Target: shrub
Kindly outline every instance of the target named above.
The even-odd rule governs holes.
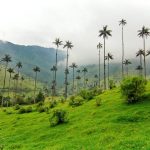
[[[76,107],[82,105],[84,100],[81,96],[71,96],[69,100],[69,105],[73,107]]]
[[[14,107],[14,110],[19,110],[20,109],[20,105],[18,104],[17,103]]]
[[[26,113],[26,109],[23,107],[21,107],[18,112],[20,114]]]
[[[26,109],[26,113],[28,113],[32,112],[32,107],[30,106],[29,105]]]
[[[56,100],[51,100],[49,103],[49,108],[54,108],[57,104]]]
[[[109,80],[109,88],[112,89],[116,87],[114,80]]]
[[[44,101],[45,97],[43,93],[41,92],[43,91],[39,91],[38,96],[37,94],[35,101],[36,99],[36,102]]]
[[[125,98],[128,104],[129,103],[135,103],[141,99],[144,94],[145,90],[146,82],[143,78],[137,77],[132,77],[124,79],[121,85],[121,88],[122,94]]]
[[[24,100],[24,97],[20,96],[16,96],[15,101],[15,103],[21,105],[26,104]]]
[[[36,110],[40,113],[45,112],[45,107],[43,106],[41,106]]]
[[[95,98],[96,106],[100,106],[101,104],[101,98],[97,97]]]
[[[59,100],[62,104],[63,103],[65,102],[65,99],[62,95]]]
[[[65,123],[69,120],[67,118],[67,112],[65,110],[59,109],[55,109],[57,110],[53,110],[52,114],[49,120],[50,122],[50,126],[55,126],[60,124]]]
[[[83,99],[89,100],[93,99],[94,96],[92,90],[81,90],[79,94]]]

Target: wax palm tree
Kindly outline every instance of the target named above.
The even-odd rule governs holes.
[[[67,90],[68,86],[68,72],[69,74],[68,65],[68,61],[69,55],[68,50],[73,48],[73,46],[71,42],[70,41],[66,41],[66,44],[65,42],[64,48],[67,48],[67,56],[66,63],[65,76],[65,91],[64,95],[65,93],[65,98],[67,98],[68,88]]]
[[[141,65],[138,65],[136,68],[137,71],[139,71],[139,75],[141,76],[141,72],[143,68],[142,67]]]
[[[62,41],[58,38],[57,37],[53,43],[56,45],[56,60],[55,65],[56,69],[54,71],[55,75],[54,82],[55,80],[54,91],[55,96],[56,95],[56,91],[57,81],[56,77],[57,79],[57,65],[58,61],[57,58],[59,46],[63,45],[62,44]]]
[[[74,94],[74,75],[75,73],[74,72],[75,68],[79,67],[75,64],[77,63],[73,63],[70,65],[70,69],[71,67],[73,71],[72,76],[73,74],[73,90],[72,88],[73,92]]]
[[[102,47],[102,44],[100,43],[98,43],[97,48],[99,51],[99,77],[98,75],[99,79],[99,89],[100,87],[100,51]]]
[[[84,67],[82,71],[84,76],[84,89],[86,86],[86,82],[85,78],[86,74],[88,71],[86,67]]]
[[[79,83],[79,82],[81,78],[79,75],[76,77],[77,81],[77,91],[79,91],[79,86],[80,88]]]
[[[80,72],[79,68],[76,72],[78,73],[78,77],[80,73]]]
[[[146,55],[145,49],[146,51],[145,46],[145,37],[146,39],[149,35],[150,37],[150,32],[148,27],[147,29],[144,25],[141,30],[138,30],[138,36],[143,38],[143,44],[144,58],[144,70],[145,80],[146,78],[146,57],[145,59]]]
[[[112,31],[107,29],[108,26],[107,25],[103,27],[103,29],[99,31],[99,37],[103,37],[104,41],[104,89],[106,89],[106,69],[105,66],[106,68],[105,63],[105,41],[109,36],[113,36],[111,34]]]
[[[17,89],[15,84],[19,78],[19,74],[15,74],[12,79],[14,80],[14,99],[16,99],[16,93]]]
[[[97,74],[94,75],[95,81],[94,85],[97,86],[97,82],[98,76]]]
[[[107,60],[108,64],[108,88],[109,86],[109,61],[114,59],[112,54],[110,53],[109,52],[105,58]]]
[[[121,62],[122,66],[122,77],[123,79],[124,71],[124,67],[123,63],[124,59],[124,27],[127,23],[126,20],[123,19],[119,21],[119,25],[121,25],[122,29],[122,64]]]
[[[9,68],[7,71],[9,72],[9,82],[8,93],[8,97],[10,92],[10,88],[11,84],[10,86],[12,75],[14,73],[14,69],[13,68]]]
[[[142,49],[138,49],[140,50],[136,53],[136,57],[138,57],[139,55],[140,59],[140,65],[141,67],[138,67],[141,75],[142,77],[142,68],[143,68],[142,65],[142,56],[144,56],[144,51]],[[141,69],[140,70],[140,68],[141,68]]]
[[[36,102],[35,98],[36,90],[37,78],[37,73],[40,72],[40,68],[37,66],[36,65],[33,69],[33,70],[35,73],[35,79],[34,92],[34,104]]]
[[[123,63],[126,67],[126,73],[128,77],[128,65],[132,64],[131,63],[129,59],[125,59]]]
[[[23,66],[22,67],[22,62],[19,61],[16,65],[18,71],[18,75],[20,76],[20,70]],[[16,91],[18,91],[18,83],[19,85],[18,81],[19,83],[19,78],[18,79],[16,82]]]
[[[5,69],[4,78],[3,89],[5,89],[5,87],[6,77],[8,64],[12,61],[11,58],[11,56],[7,54],[5,54],[5,55],[2,59],[1,61],[5,63]]]
[[[21,76],[21,89],[23,92],[22,84],[23,86],[23,81],[25,80],[24,76]]]

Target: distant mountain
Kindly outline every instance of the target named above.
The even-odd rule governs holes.
[[[50,69],[55,63],[55,52],[56,52],[54,48],[47,48],[39,46],[34,45],[30,46],[20,45],[9,42],[1,41],[0,39],[0,60],[5,54],[9,54],[12,58],[12,62],[11,64],[14,68],[18,61],[21,61],[23,65],[21,72],[26,75],[29,76],[33,77],[34,75],[32,68],[36,65],[40,67],[41,69],[41,71],[38,76],[40,80],[45,81],[49,79],[50,79]],[[58,52],[58,62],[63,61],[64,61],[65,57],[65,52],[60,50]]]

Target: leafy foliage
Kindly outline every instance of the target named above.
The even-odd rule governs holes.
[[[146,82],[143,78],[137,77],[130,77],[125,79],[124,79],[121,85],[121,88],[122,94],[125,98],[128,104],[129,103],[134,103],[140,100],[144,94],[145,90]]]
[[[84,100],[81,96],[71,96],[69,100],[69,105],[73,107],[76,107],[82,105]]]
[[[68,122],[67,116],[67,112],[65,110],[59,109],[55,109],[57,110],[53,110],[52,114],[49,121],[50,121],[50,126],[54,126]]]

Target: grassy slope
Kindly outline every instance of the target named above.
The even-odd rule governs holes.
[[[0,145],[4,145],[4,149],[42,150],[112,150],[150,150],[150,103],[149,99],[134,105],[128,105],[124,104],[122,98],[120,94],[119,89],[114,89],[113,91],[107,91],[101,95],[102,101],[102,105],[98,107],[95,106],[95,99],[87,102],[81,106],[75,108],[71,108],[67,103],[63,104],[59,104],[56,108],[61,107],[69,111],[69,122],[55,127],[49,127],[49,114],[43,113],[34,112],[27,114],[12,114],[8,115],[4,112],[0,111]],[[147,91],[150,91],[150,83],[147,87]]]

